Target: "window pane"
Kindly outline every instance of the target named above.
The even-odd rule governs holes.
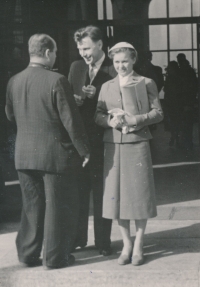
[[[198,64],[197,51],[193,51],[193,59],[192,66],[195,70],[196,74],[198,71]]]
[[[167,48],[167,26],[165,25],[150,25],[149,28],[149,34],[150,50],[166,50]]]
[[[182,53],[186,55],[186,58],[189,62],[191,66],[192,62],[192,51],[173,51],[171,52],[170,53],[170,61],[175,61],[173,60],[177,61],[177,55],[180,53]]]
[[[113,13],[111,0],[106,0],[106,7],[107,19],[111,19],[112,21],[113,17]]]
[[[192,16],[200,16],[200,4],[199,0],[193,0],[192,5]]]
[[[152,52],[152,64],[157,65],[155,66],[160,66],[162,69],[163,74],[167,73],[166,72],[165,69],[167,66],[168,61],[167,58],[167,52]],[[163,89],[162,89],[159,94],[159,98],[162,99],[164,98],[164,94]]]
[[[98,0],[98,20],[102,20],[104,16],[103,15],[103,1],[102,0]]]
[[[191,49],[192,47],[192,36],[191,38],[192,33],[191,28],[191,24],[183,24],[179,25],[170,25],[170,49]]]
[[[169,16],[172,17],[190,17],[191,15],[191,0],[169,0]]]
[[[188,60],[190,64],[195,70],[196,73],[197,71],[198,64],[197,55],[197,51],[175,51],[177,52],[173,51],[175,52],[170,52],[170,61],[174,60],[177,61],[177,55],[180,53],[184,53],[186,55],[186,59]]]
[[[166,0],[153,0],[150,2],[149,9],[149,18],[165,18],[167,17]]]
[[[192,25],[193,29],[193,48],[196,49],[197,49],[197,28],[196,24],[194,24]]]
[[[167,52],[152,52],[153,57],[152,58],[152,64],[157,65],[155,66],[160,66],[162,68],[163,72],[164,73],[165,73],[165,69],[167,66],[168,65]]]

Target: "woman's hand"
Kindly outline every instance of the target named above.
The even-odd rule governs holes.
[[[115,117],[114,117],[110,120],[109,124],[111,127],[117,129],[118,128],[122,128],[122,124],[121,120],[120,120]]]
[[[136,126],[137,125],[136,118],[135,116],[128,112],[126,112],[125,119],[129,127],[130,126]]]

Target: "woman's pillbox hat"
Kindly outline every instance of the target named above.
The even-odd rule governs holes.
[[[132,46],[132,45],[127,42],[120,42],[116,44],[111,48],[110,48],[108,52],[110,53],[112,50],[122,48],[130,48],[134,50],[136,49]]]

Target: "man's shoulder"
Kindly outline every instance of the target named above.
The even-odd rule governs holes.
[[[27,68],[18,73],[14,75],[9,79],[8,84],[9,85],[11,85],[13,83],[18,83],[16,82],[20,83],[20,79],[25,78],[27,74],[28,69]]]
[[[40,69],[35,68],[31,69],[28,68],[15,75],[10,78],[8,84],[8,88],[11,87],[22,86],[29,81],[29,82],[33,80],[36,85],[40,83],[40,82],[44,82],[44,79],[46,79],[48,83],[52,85],[53,86],[65,84],[67,82],[67,78],[63,75],[57,72],[51,71],[52,70]],[[37,73],[37,79],[35,76]]]
[[[73,62],[72,61],[71,68],[87,68],[87,65],[83,59],[79,60],[77,60]]]
[[[101,69],[107,71],[108,74],[113,78],[117,76],[117,73],[113,65],[113,62],[107,57],[106,56],[102,64]]]
[[[102,66],[106,66],[110,67],[113,66],[113,62],[112,61],[109,57],[105,56],[105,58],[102,64]]]
[[[66,78],[64,75],[58,72],[53,71],[49,70],[48,71],[49,76],[56,80],[58,80],[62,78]]]

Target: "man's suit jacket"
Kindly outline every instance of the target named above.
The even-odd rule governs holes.
[[[120,91],[119,80],[118,76],[104,84],[103,83],[100,93],[97,106],[97,110],[95,116],[95,120],[97,124],[105,129],[103,138],[104,142],[124,143],[140,141],[147,140],[152,138],[151,134],[149,130],[148,125],[153,124],[160,122],[163,118],[163,114],[159,99],[157,88],[155,83],[152,79],[144,78],[145,82],[149,105],[149,110],[148,113],[146,107],[143,107],[142,102],[138,103],[138,106],[140,106],[140,114],[135,114],[136,120],[136,125],[133,132],[129,132],[128,134],[124,134],[119,130],[110,127],[109,123],[110,119],[110,114],[109,116],[108,111],[112,109],[117,108],[123,109],[123,102],[122,95]],[[132,77],[133,81],[140,80],[141,76],[134,72]]]
[[[82,120],[66,77],[60,74],[45,69],[41,66],[35,67],[27,67],[25,70],[11,78],[7,87],[7,93],[6,112],[8,119],[16,121],[17,127],[17,133],[15,153],[15,161],[16,169],[32,169],[58,173],[63,172],[69,167],[80,164],[80,157],[89,153],[89,145],[88,140]]]
[[[103,130],[95,124],[94,120],[94,116],[96,109],[99,94],[102,84],[108,81],[116,76],[116,72],[109,59],[105,57],[105,59],[101,66],[92,83],[92,85],[96,87],[96,93],[93,99],[85,98],[83,105],[79,109],[85,125],[87,133],[89,136],[90,142],[92,146],[96,146],[102,144]],[[80,60],[72,63],[70,70],[68,79],[74,94],[78,95],[82,95],[82,87],[88,85],[90,80],[89,79],[89,67],[84,60]]]

